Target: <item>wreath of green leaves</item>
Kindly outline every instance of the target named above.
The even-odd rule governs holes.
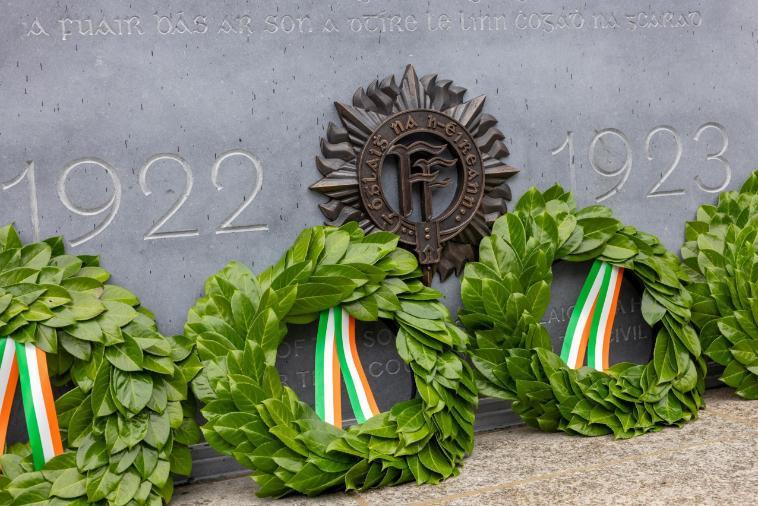
[[[34,471],[29,444],[15,444],[0,459],[0,504],[140,504],[159,505],[170,500],[173,490],[172,473],[188,475],[191,467],[188,445],[199,440],[199,431],[193,419],[194,407],[186,403],[188,382],[200,369],[191,344],[183,337],[164,337],[157,330],[152,314],[140,305],[136,296],[124,288],[105,283],[111,275],[99,266],[98,257],[66,255],[60,237],[23,246],[14,228],[10,225],[0,228],[0,335],[25,343],[33,343],[48,354],[48,369],[55,384],[74,386],[55,401],[65,453],[51,459],[40,471]]]
[[[472,370],[458,355],[467,345],[467,334],[453,324],[446,308],[438,302],[440,293],[423,285],[415,256],[397,246],[397,235],[381,232],[366,235],[354,221],[339,228],[319,226],[304,230],[280,261],[257,277],[244,265],[232,262],[206,282],[205,294],[190,311],[184,333],[196,343],[203,370],[193,382],[193,391],[205,404],[202,412],[208,422],[201,428],[209,445],[251,469],[260,496],[281,496],[294,492],[313,495],[332,490],[361,490],[406,482],[435,483],[458,473],[458,463],[472,450],[474,411],[478,399]],[[305,324],[316,319],[321,311],[340,304],[356,319],[370,321],[382,318],[397,322],[396,346],[400,356],[411,368],[420,397],[396,405],[391,409],[345,430],[327,424],[289,388],[282,385],[275,365],[278,346],[287,333],[287,323]]]
[[[462,284],[463,309],[459,314],[460,319],[474,335],[470,349],[480,391],[484,394],[513,401],[513,409],[531,426],[546,430],[593,436],[612,433],[619,438],[627,438],[669,425],[678,425],[696,417],[703,403],[705,367],[697,335],[690,325],[691,297],[683,285],[687,278],[679,259],[662,246],[657,238],[620,223],[606,207],[596,205],[577,210],[572,196],[557,185],[542,193],[533,187],[521,198],[514,211],[501,217],[495,222],[492,235],[480,243],[479,262],[467,264]],[[642,313],[647,323],[657,328],[653,360],[645,365],[626,363],[615,364],[605,373],[586,368],[572,370],[552,350],[550,337],[540,321],[550,301],[551,265],[558,260],[580,262],[597,259],[623,267],[634,273],[643,282]]]
[[[693,283],[688,286],[693,296],[693,322],[700,330],[700,339],[706,356],[726,367],[719,380],[736,389],[737,394],[747,399],[758,399],[758,172],[753,172],[739,192],[721,193],[717,206],[705,205],[698,209],[695,221],[686,224],[685,241],[681,251],[685,264],[693,269]]]

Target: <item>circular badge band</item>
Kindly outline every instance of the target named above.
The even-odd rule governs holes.
[[[385,229],[399,234],[402,243],[416,244],[419,234],[430,235],[423,227],[434,223],[441,238],[446,240],[455,236],[470,222],[474,215],[484,192],[484,172],[476,142],[461,124],[440,112],[431,110],[414,110],[395,114],[384,121],[370,138],[363,150],[358,167],[358,179],[362,197],[366,203],[367,211],[374,221],[386,223]],[[382,170],[388,157],[396,158],[399,168],[398,181],[399,209],[389,204],[381,184]],[[451,178],[440,175],[441,169],[450,168],[455,174],[456,192],[451,203],[444,209],[435,211],[432,202],[432,189],[452,184]],[[421,186],[421,224],[411,221],[409,217],[413,211],[411,194],[417,186]]]

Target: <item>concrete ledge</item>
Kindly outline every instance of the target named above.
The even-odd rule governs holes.
[[[281,505],[338,504],[368,505],[441,504],[457,505],[472,504],[660,504],[675,503],[754,504],[758,485],[758,402],[742,401],[728,389],[718,389],[706,392],[707,407],[699,419],[680,429],[672,428],[626,441],[616,441],[609,437],[585,438],[541,432],[523,426],[477,435],[474,453],[465,463],[460,476],[436,486],[419,486],[412,484],[362,493],[335,494],[314,499],[294,497],[274,502]],[[244,477],[176,488],[174,505],[256,505],[272,502],[255,497],[255,483]]]

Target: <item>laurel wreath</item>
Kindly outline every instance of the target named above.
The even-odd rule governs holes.
[[[758,399],[758,172],[753,172],[739,192],[726,192],[721,194],[717,205],[703,205],[698,209],[696,220],[686,224],[685,241],[681,251],[685,264],[693,269],[693,283],[688,286],[694,300],[693,310],[693,322],[700,330],[700,339],[706,356],[726,367],[719,380],[736,389],[737,394],[747,399]]]
[[[23,246],[14,228],[9,225],[0,229],[0,334],[22,343],[33,343],[47,353],[49,371],[56,384],[74,386],[55,401],[65,453],[48,461],[40,471],[34,471],[29,444],[15,444],[0,459],[0,503],[5,504],[159,504],[170,501],[173,490],[172,473],[188,475],[192,466],[188,445],[199,440],[199,431],[193,419],[194,409],[186,403],[188,382],[200,367],[188,341],[181,337],[164,337],[157,330],[152,314],[140,306],[136,296],[124,288],[106,283],[111,275],[99,265],[98,257],[66,255],[60,237]]]
[[[499,218],[493,228],[493,234],[480,243],[480,262],[467,264],[462,284],[463,309],[459,314],[460,319],[473,334],[470,351],[480,391],[484,394],[513,401],[513,408],[528,425],[545,430],[592,436],[612,433],[619,438],[627,438],[670,425],[678,425],[696,417],[703,404],[705,366],[697,334],[690,324],[692,299],[682,283],[688,279],[680,260],[662,246],[657,238],[620,223],[606,207],[596,205],[577,210],[572,196],[557,185],[542,193],[533,187],[522,197],[513,212]],[[553,352],[550,337],[540,321],[550,301],[551,265],[558,260],[579,262],[597,259],[622,267],[635,274],[643,283],[642,311],[645,321],[657,330],[652,361],[644,365],[619,362],[603,373],[587,368],[571,369]]]
[[[339,228],[319,226],[304,230],[282,259],[258,276],[234,261],[206,281],[205,294],[190,311],[184,333],[195,342],[203,370],[192,383],[195,394],[206,404],[201,410],[208,422],[201,428],[209,445],[253,470],[252,477],[259,485],[259,496],[281,496],[294,492],[316,495],[333,489],[361,490],[414,480],[420,483],[436,483],[458,472],[458,463],[472,450],[474,411],[478,399],[472,369],[456,354],[466,349],[467,334],[453,324],[446,308],[437,301],[441,294],[418,281],[421,275],[414,255],[397,247],[398,236],[384,232],[365,234],[354,221]],[[282,385],[275,365],[278,346],[287,333],[287,323],[305,324],[317,318],[320,312],[339,304],[358,320],[371,321],[381,318],[395,321],[399,329],[395,343],[400,356],[411,368],[420,397],[397,404],[393,408],[345,430],[327,424],[289,388]]]

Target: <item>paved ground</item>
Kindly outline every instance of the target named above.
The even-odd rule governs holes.
[[[437,486],[406,485],[358,494],[338,494],[312,499],[298,497],[275,501],[262,500],[254,497],[255,485],[248,477],[176,488],[173,505],[254,505],[274,502],[278,505],[421,505],[554,504],[719,504],[756,504],[758,485],[758,402],[742,401],[725,388],[707,392],[707,408],[698,420],[680,429],[673,428],[625,441],[616,441],[609,437],[587,438],[542,433],[525,427],[520,427],[477,435],[475,451],[465,464],[460,476]]]

